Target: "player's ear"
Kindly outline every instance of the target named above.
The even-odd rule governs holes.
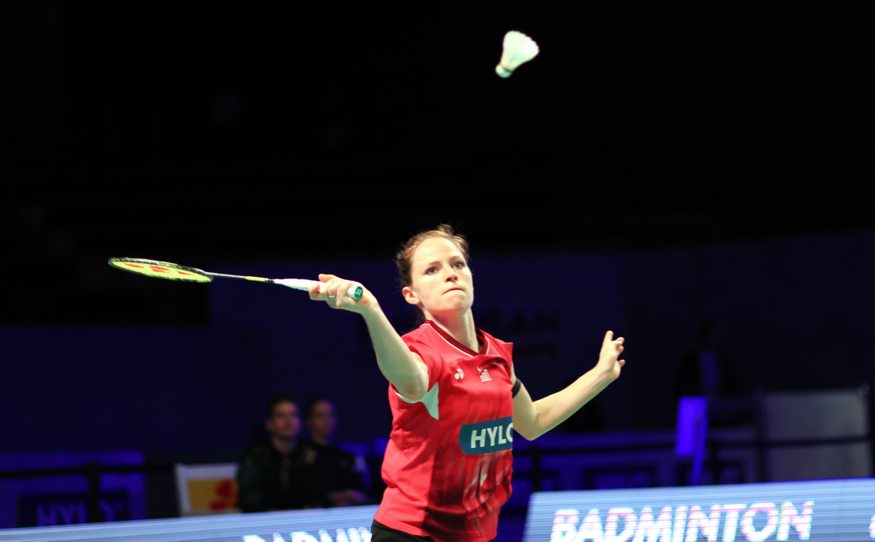
[[[402,294],[405,299],[405,301],[412,305],[419,305],[419,301],[418,297],[410,286],[406,286],[402,288]]]

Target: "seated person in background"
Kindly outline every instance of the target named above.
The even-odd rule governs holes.
[[[336,422],[333,404],[326,398],[315,398],[308,403],[305,418],[311,438],[311,446],[316,452],[315,464],[320,484],[320,490],[326,496],[328,506],[348,506],[366,503],[368,498],[364,491],[363,478],[364,462],[360,457],[331,445]]]
[[[694,346],[681,360],[675,380],[675,390],[674,395],[676,400],[686,396],[698,396],[707,398],[709,423],[713,427],[747,425],[754,423],[752,396],[748,386],[744,385],[730,357],[722,337],[722,330],[715,320],[705,320],[699,325]]]
[[[324,501],[319,489],[315,463],[317,454],[311,447],[299,439],[300,421],[297,404],[290,395],[281,395],[269,401],[266,414],[265,427],[268,434],[268,441],[254,444],[247,450],[240,461],[236,476],[238,487],[238,508],[244,512],[256,512],[321,507]]]

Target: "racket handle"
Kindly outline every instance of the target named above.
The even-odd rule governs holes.
[[[274,279],[273,282],[296,290],[308,291],[312,285],[322,284],[321,282],[307,279]],[[352,285],[347,291],[347,295],[357,301],[361,300],[363,293],[363,287],[359,285]]]

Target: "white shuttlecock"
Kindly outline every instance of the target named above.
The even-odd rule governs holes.
[[[522,64],[531,60],[539,53],[539,48],[536,42],[526,35],[517,31],[510,31],[505,34],[503,42],[503,52],[499,63],[495,68],[497,75],[503,78],[507,78],[512,74],[514,70]]]

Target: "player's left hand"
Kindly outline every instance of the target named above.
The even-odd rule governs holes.
[[[618,378],[625,363],[625,359],[618,359],[624,350],[624,344],[625,340],[622,336],[613,340],[613,331],[608,330],[605,335],[598,362],[596,368],[607,374],[613,379]]]

